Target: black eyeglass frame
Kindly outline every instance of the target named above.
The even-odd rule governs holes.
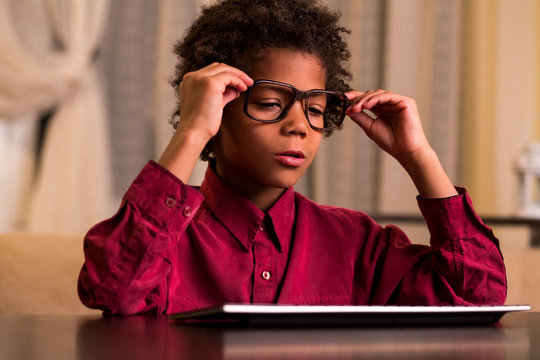
[[[256,121],[266,123],[275,123],[281,121],[286,117],[290,110],[297,100],[304,100],[313,94],[327,94],[336,95],[342,102],[342,111],[338,120],[333,126],[321,128],[313,125],[309,118],[307,103],[304,102],[304,113],[311,128],[318,131],[329,132],[340,128],[343,123],[346,110],[351,103],[344,93],[337,91],[331,91],[319,89],[304,91],[299,90],[290,84],[270,80],[261,79],[254,81],[253,85],[246,90],[245,95],[243,111],[250,118]],[[292,100],[281,112],[279,116],[275,119],[270,120],[260,119],[249,114],[248,109],[249,99],[253,88],[259,84],[270,84],[282,86],[289,88],[294,92],[294,96]]]

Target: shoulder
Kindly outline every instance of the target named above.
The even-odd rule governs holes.
[[[299,193],[295,192],[295,202],[297,214],[297,218],[309,217],[309,219],[312,223],[319,224],[326,224],[330,223],[335,225],[352,226],[356,227],[361,226],[368,227],[379,226],[370,216],[363,212],[346,208],[328,205],[321,205],[307,198]]]

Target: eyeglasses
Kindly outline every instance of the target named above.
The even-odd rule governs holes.
[[[337,129],[342,125],[345,115],[345,111],[350,104],[348,99],[342,92],[329,91],[316,89],[307,91],[300,91],[290,84],[267,80],[256,80],[252,86],[248,88],[245,95],[244,112],[248,117],[259,122],[270,123],[278,122],[286,117],[291,108],[297,100],[304,100],[304,113],[312,129],[320,131],[327,132]]]

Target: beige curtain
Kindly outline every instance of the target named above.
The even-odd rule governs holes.
[[[538,1],[486,0],[323,0],[327,5],[342,12],[342,22],[353,31],[348,41],[352,51],[351,68],[354,75],[352,85],[358,89],[383,88],[414,97],[419,106],[425,131],[453,182],[468,188],[480,213],[511,215],[515,211],[517,179],[513,170],[513,162],[525,144],[540,139],[539,93],[540,77],[540,13]],[[406,174],[394,160],[378,150],[353,122],[346,122],[344,129],[324,141],[312,167],[296,188],[318,202],[381,213],[417,214],[416,190]],[[165,119],[169,116],[174,98],[164,79],[169,77],[172,70],[171,45],[183,32],[198,12],[201,0],[168,0],[161,3],[161,16],[169,20],[160,23],[161,59],[157,80],[156,123],[159,132],[155,157],[159,155],[173,133]],[[199,183],[204,170],[204,165],[195,170],[192,183]]]
[[[461,155],[463,183],[467,186],[474,198],[476,206],[481,213],[501,215],[514,215],[518,206],[518,181],[514,168],[516,159],[528,143],[540,140],[540,3],[536,0],[523,0],[518,2],[510,0],[476,0],[465,3],[465,18],[467,33],[464,44],[465,48],[463,87],[463,150]]]
[[[467,187],[480,214],[514,216],[518,205],[518,181],[514,168],[516,159],[528,143],[540,140],[540,3],[536,0],[513,1],[509,0],[419,0],[353,1],[325,0],[329,5],[342,11],[344,23],[353,30],[350,41],[353,57],[351,65],[355,78],[354,85],[361,89],[380,87],[414,97],[418,103],[425,131],[453,182]],[[311,180],[320,185],[313,194],[317,201],[385,213],[417,213],[416,190],[407,175],[393,159],[364,144],[362,135],[350,130],[350,126],[323,144]],[[367,195],[359,195],[358,186],[376,194],[371,204]],[[379,78],[366,78],[366,73],[379,74]],[[382,49],[375,46],[373,42],[381,43]],[[369,24],[377,22],[382,28]],[[364,172],[373,172],[370,178]]]
[[[99,82],[92,60],[99,43],[105,24],[108,0],[50,0],[18,2],[7,0],[0,0],[0,128],[9,129],[22,121],[54,107],[55,111],[46,133],[40,161],[40,172],[35,174],[27,206],[18,206],[27,210],[22,228],[9,230],[26,230],[38,232],[71,233],[81,233],[98,220],[111,214],[109,187],[109,161],[107,125]],[[34,51],[19,37],[17,19],[10,11],[21,6],[27,12],[42,12],[43,26],[28,26],[24,29],[30,39],[38,39],[41,43],[38,52]],[[8,189],[16,189],[26,178],[12,177],[2,177],[2,184]],[[22,153],[29,152],[32,136],[27,136],[24,145],[11,147]],[[42,35],[44,27],[54,38],[56,47],[52,46],[52,39]],[[16,141],[7,129],[3,142]],[[35,126],[35,120],[26,120],[30,129]],[[19,15],[26,14],[22,10]]]
[[[407,2],[392,0],[387,2],[384,65],[384,76],[383,87],[391,91],[396,92],[415,98],[421,115],[424,130],[432,146],[436,151],[447,172],[454,183],[458,182],[457,169],[459,114],[460,64],[461,51],[460,44],[462,27],[461,25],[462,5],[460,0],[412,0]],[[417,212],[416,198],[417,192],[408,176],[395,160],[386,155],[382,155],[380,165],[380,181],[378,192],[378,210],[382,212],[404,213]]]
[[[173,47],[176,42],[183,37],[185,31],[189,27],[200,12],[202,6],[210,3],[210,0],[161,0],[158,5],[158,12],[159,16],[157,38],[157,55],[156,62],[154,108],[156,144],[154,157],[157,159],[165,149],[173,133],[173,129],[167,121],[170,117],[176,101],[174,91],[168,82],[174,73],[174,67],[177,61],[172,52]],[[189,183],[193,185],[199,185],[203,180],[207,162],[197,161]]]
[[[356,209],[371,210],[375,208],[377,194],[375,190],[378,182],[378,166],[377,161],[379,154],[375,145],[368,139],[360,128],[350,120],[346,120],[342,130],[334,133],[331,137],[324,139],[318,154],[311,168],[297,188],[300,191],[320,203],[328,204]],[[325,2],[329,7],[342,12],[342,23],[353,32],[348,38],[348,42],[352,55],[350,66],[353,74],[352,87],[359,90],[380,88],[382,79],[382,65],[381,56],[384,44],[383,38],[384,30],[383,14],[385,10],[384,2],[376,0],[348,1],[326,0]]]
[[[415,98],[420,109],[424,128],[429,139],[452,178],[457,178],[459,114],[460,52],[462,4],[461,0],[391,0],[383,1],[373,0],[351,1],[326,0],[327,5],[342,11],[344,24],[353,31],[349,40],[352,53],[351,69],[354,75],[353,86],[360,90],[383,88]],[[374,212],[413,213],[418,212],[415,197],[417,193],[411,181],[395,160],[378,150],[356,125],[349,121],[341,132],[334,135],[323,143],[310,176],[313,187],[312,197],[319,202]]]
[[[328,6],[341,12],[343,24],[353,31],[349,39],[352,57],[350,66],[354,76],[352,84],[357,89],[385,88],[416,98],[422,112],[425,130],[451,176],[456,178],[458,173],[460,68],[462,25],[462,0],[409,0],[405,2],[396,0],[323,0]],[[381,153],[354,123],[346,122],[343,130],[324,140],[318,155],[311,169],[297,185],[296,189],[317,201],[323,203],[376,212],[416,212],[416,191],[408,177],[394,161]],[[156,81],[156,158],[161,153],[173,133],[165,120],[170,114],[174,97],[165,80],[170,77],[174,62],[170,54],[171,46],[183,33],[205,1],[187,0],[165,0],[160,3],[158,66]],[[190,183],[198,184],[203,177],[205,164],[196,167]]]

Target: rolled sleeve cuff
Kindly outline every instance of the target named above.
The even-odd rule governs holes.
[[[426,221],[429,230],[432,236],[432,246],[436,247],[441,246],[445,239],[454,239],[467,238],[480,232],[489,234],[493,236],[491,229],[484,224],[474,209],[470,198],[465,188],[457,187],[458,195],[447,198],[439,199],[423,199],[419,196],[417,199],[420,210]]]
[[[163,226],[167,227],[170,231],[181,231],[186,223],[193,217],[203,201],[203,196],[197,189],[187,185],[166,169],[155,162],[150,160],[136,178],[124,196],[123,202],[129,202],[136,206],[145,217],[157,225]]]

